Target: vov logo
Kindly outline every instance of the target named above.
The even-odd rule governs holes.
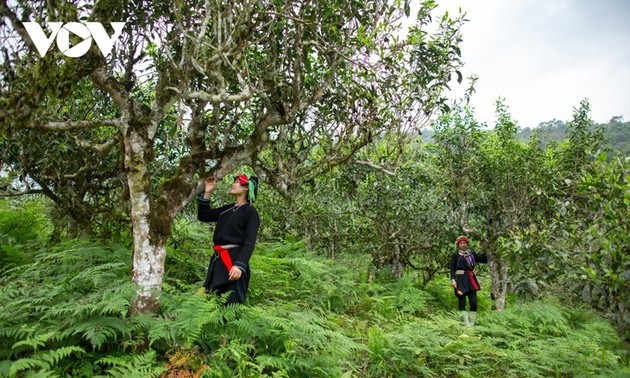
[[[114,34],[110,37],[101,23],[95,22],[88,22],[84,23],[74,22],[65,23],[59,22],[52,22],[48,24],[52,32],[50,36],[46,36],[41,26],[35,22],[24,22],[23,24],[26,30],[39,53],[43,58],[48,51],[56,37],[57,46],[62,53],[68,57],[77,58],[82,56],[89,51],[93,38],[104,57],[107,57],[111,51],[116,40],[120,35],[126,22],[110,22],[111,25],[114,30]],[[70,46],[70,32],[84,40],[72,46]]]

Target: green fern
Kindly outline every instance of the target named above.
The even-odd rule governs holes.
[[[13,377],[17,375],[17,373],[27,370],[40,369],[49,369],[50,364],[45,361],[35,358],[23,358],[13,362],[10,367],[9,376]]]
[[[151,347],[156,343],[175,344],[176,340],[171,322],[168,320],[160,316],[150,315],[136,315],[128,320],[129,329],[132,335],[145,335],[149,342],[148,346]]]
[[[97,364],[108,367],[107,372],[110,377],[131,378],[146,378],[157,377],[166,370],[165,368],[156,364],[156,354],[153,350],[140,355],[122,356],[112,356],[104,357],[96,361]]]
[[[87,319],[71,328],[71,334],[74,335],[78,334],[82,336],[82,338],[90,343],[94,349],[99,349],[107,342],[115,342],[122,338],[126,338],[132,335],[126,322],[122,319],[111,317],[96,317],[91,319]]]
[[[127,265],[126,263],[106,263],[100,265],[86,268],[70,279],[69,283],[74,284],[74,283],[83,284],[86,282],[91,282],[93,286],[100,287],[104,284],[109,282],[113,279],[115,279],[119,276],[115,272],[126,269]]]
[[[62,359],[70,357],[72,355],[78,355],[86,353],[82,348],[74,346],[67,346],[51,350],[49,350],[36,355],[38,359],[47,362],[50,366],[54,366],[58,364]]]
[[[86,353],[82,348],[71,346],[63,347],[34,354],[32,357],[19,359],[12,363],[9,370],[9,376],[15,376],[17,373],[28,370],[33,370],[38,369],[38,375],[47,373],[50,374],[52,373],[51,369],[60,363],[60,361],[74,355]]]
[[[54,334],[54,332],[48,332],[41,334],[37,335],[34,337],[19,341],[12,345],[12,349],[16,350],[25,347],[31,348],[35,351],[46,345],[46,344],[51,338]]]
[[[223,322],[223,313],[221,304],[215,298],[200,294],[196,292],[189,293],[184,300],[180,302],[177,309],[175,309],[171,315],[175,320],[172,328],[175,332],[174,340],[180,340],[184,346],[189,347],[199,338],[207,324],[217,326]]]

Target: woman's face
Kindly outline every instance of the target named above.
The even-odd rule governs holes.
[[[238,179],[235,179],[229,191],[229,194],[237,196],[243,193],[247,192],[248,188],[247,186],[244,186],[239,183]]]
[[[460,241],[458,245],[459,250],[460,250],[464,251],[468,249],[468,242],[466,241]]]

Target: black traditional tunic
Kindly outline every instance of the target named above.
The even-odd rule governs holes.
[[[244,272],[237,281],[229,281],[227,268],[215,252],[211,258],[204,287],[208,290],[214,290],[221,293],[231,290],[233,294],[228,298],[229,303],[238,302],[243,304],[250,278],[249,261],[253,252],[260,223],[259,215],[254,207],[250,203],[239,206],[227,205],[214,209],[210,207],[210,201],[200,196],[198,200],[198,219],[203,222],[217,222],[213,237],[213,245],[226,245],[231,244],[240,246],[228,250],[234,266],[239,268]]]
[[[473,271],[474,269],[474,264],[470,265],[464,256],[463,256],[458,252],[452,255],[450,263],[450,272],[451,280],[455,280],[457,284],[457,289],[465,294],[474,291],[480,290],[479,284]],[[475,263],[487,263],[487,256],[484,254],[478,254],[471,252]]]

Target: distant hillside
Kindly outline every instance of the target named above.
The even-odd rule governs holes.
[[[615,153],[625,156],[630,156],[630,121],[624,122],[621,117],[613,117],[608,123],[595,125],[592,127],[603,127],[605,140],[604,145]],[[560,141],[566,138],[567,123],[559,120],[553,120],[546,122],[542,122],[535,128],[529,128],[519,129],[518,138],[526,141],[536,129],[544,145],[553,141]],[[433,143],[433,138],[434,130],[430,128],[422,130],[422,140],[427,143]]]
[[[608,140],[608,144],[613,148],[618,151],[625,156],[630,156],[630,122],[614,122],[606,125],[606,129],[605,134]]]
[[[603,132],[605,139],[604,146],[615,152],[625,156],[630,156],[630,122],[625,122],[619,117],[613,117],[607,124],[594,124],[592,128],[599,127],[603,128]],[[556,120],[540,123],[536,129],[526,128],[520,130],[518,136],[521,139],[528,139],[534,130],[538,130],[539,135],[544,144],[553,141],[558,141],[563,140],[566,136],[567,126],[565,122]]]

